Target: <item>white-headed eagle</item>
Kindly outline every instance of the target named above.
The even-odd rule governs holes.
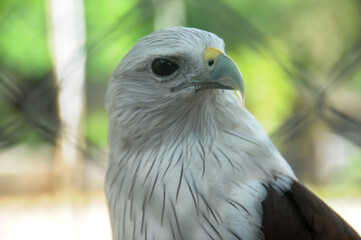
[[[211,33],[193,28],[176,27],[156,31],[139,40],[124,57],[114,72],[107,89],[106,104],[109,116],[109,132],[110,158],[105,187],[110,214],[114,240],[127,239],[182,239],[187,240],[220,239],[265,240],[352,239],[360,239],[356,232],[339,216],[297,180],[291,168],[278,151],[255,118],[244,107],[244,86],[242,76],[237,66],[226,54],[223,40]],[[240,91],[238,97],[233,90]]]

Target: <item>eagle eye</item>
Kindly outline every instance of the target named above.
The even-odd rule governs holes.
[[[178,65],[171,61],[167,59],[159,58],[160,59],[155,59],[152,63],[152,70],[156,75],[161,76],[168,76],[175,72],[179,67],[178,66]]]

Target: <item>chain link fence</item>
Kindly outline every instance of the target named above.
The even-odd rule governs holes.
[[[358,151],[361,143],[361,33],[359,28],[361,21],[361,1],[349,0],[343,3],[343,8],[337,13],[341,3],[334,1],[321,1],[317,3],[306,1],[267,3],[240,4],[229,1],[193,1],[189,0],[184,2],[186,9],[186,25],[211,31],[224,38],[228,51],[233,57],[246,77],[246,107],[248,95],[257,95],[257,88],[247,89],[247,82],[254,81],[247,78],[247,69],[243,69],[239,62],[247,63],[247,55],[250,51],[253,57],[266,59],[283,78],[281,83],[292,89],[293,96],[286,99],[289,110],[285,116],[276,116],[277,124],[269,133],[300,178],[314,183],[323,179],[316,172],[322,169],[317,149],[332,135],[339,139],[326,147],[335,148],[346,145],[345,151]],[[34,145],[44,144],[55,146],[59,133],[68,131],[59,119],[57,101],[58,91],[62,86],[62,82],[55,81],[47,43],[48,34],[47,9],[44,3],[36,7],[35,1],[16,1],[5,6],[0,14],[0,30],[3,36],[9,36],[0,41],[0,153],[23,143]],[[85,23],[87,27],[87,41],[84,48],[87,55],[86,86],[88,112],[97,111],[105,114],[102,101],[111,70],[135,40],[153,30],[154,10],[158,6],[149,1],[139,0],[124,5],[122,9],[108,17],[103,13],[107,21],[104,25],[97,25],[96,18],[107,8],[99,6],[98,13],[94,2],[85,1]],[[85,143],[78,146],[85,160],[104,171],[107,163],[106,148],[87,135],[86,119],[83,128],[84,137],[68,134],[70,141],[85,137]],[[38,39],[42,39],[44,56],[40,65],[28,58],[34,44],[39,49]],[[104,59],[104,52],[113,51],[116,42],[118,51],[118,60],[114,61],[113,55],[108,59]],[[24,31],[31,39],[18,39],[12,43],[10,38],[20,38],[12,31]],[[67,74],[72,74],[77,65],[74,59],[69,59]],[[272,102],[273,95],[269,95],[260,100],[264,106]],[[113,61],[105,74],[101,64],[109,64],[109,59]],[[311,24],[317,24],[326,28],[319,32]],[[267,81],[278,85],[280,80],[270,77]],[[115,1],[104,4],[111,8],[112,4],[121,4]],[[251,101],[250,111],[254,110],[256,104]],[[360,165],[361,157],[357,155],[356,164]],[[32,29],[32,23],[42,27]],[[356,180],[361,181],[361,174],[356,175]],[[343,26],[348,26],[348,30],[342,31]],[[10,49],[18,53],[11,55]],[[302,37],[308,38],[303,43]]]

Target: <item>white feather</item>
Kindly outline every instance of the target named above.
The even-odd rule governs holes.
[[[275,173],[296,179],[290,167],[279,153],[255,118],[244,108],[235,94],[231,91],[215,89],[197,92],[192,89],[187,89],[174,93],[168,89],[181,82],[201,75],[203,71],[203,50],[207,47],[214,47],[224,50],[224,42],[215,35],[201,30],[185,28],[172,28],[158,31],[147,36],[134,45],[117,67],[109,84],[106,100],[109,117],[109,133],[110,159],[105,188],[108,200],[114,239],[238,239],[263,239],[260,229],[262,213],[261,203],[266,196],[266,191],[262,184],[272,180]],[[175,56],[182,67],[172,79],[160,79],[152,74],[149,65],[154,57],[168,57]],[[286,180],[276,185],[283,189],[287,189],[289,185]]]

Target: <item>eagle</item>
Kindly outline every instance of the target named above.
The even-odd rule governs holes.
[[[245,94],[243,78],[235,62],[226,54],[224,41],[213,33],[193,28],[176,27],[158,30],[144,37],[134,44],[117,66],[109,82],[106,95],[106,105],[109,121],[109,166],[106,174],[105,187],[114,240],[126,239],[182,239],[187,240],[220,239],[265,240],[352,239],[361,239],[355,231],[336,213],[302,184],[271,141],[259,123],[245,107]]]

